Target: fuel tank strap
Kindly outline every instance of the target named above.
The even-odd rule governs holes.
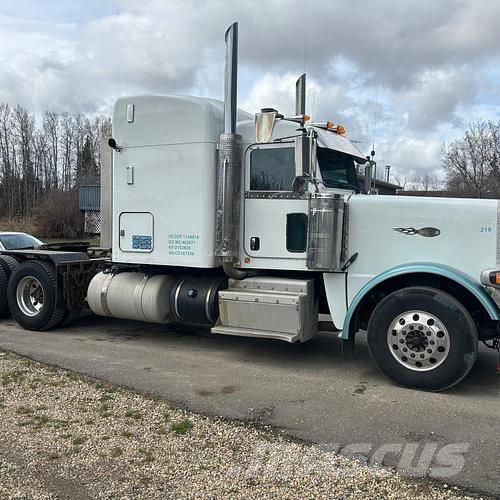
[[[111,272],[106,278],[106,279],[103,284],[101,290],[101,302],[102,308],[106,315],[110,316],[111,317],[112,315],[109,309],[107,301],[107,297],[108,289],[112,280],[114,275]]]

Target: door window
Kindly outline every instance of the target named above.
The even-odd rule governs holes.
[[[286,234],[286,247],[288,252],[295,253],[302,253],[306,251],[307,243],[307,230],[308,218],[305,213],[287,213]]]
[[[251,150],[250,163],[250,190],[265,191],[291,191],[293,181],[295,177],[295,168],[294,147],[278,148],[273,148],[262,148]]]

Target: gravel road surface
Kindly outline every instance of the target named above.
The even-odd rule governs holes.
[[[335,449],[347,455],[380,462],[391,467],[402,467],[404,451],[419,447],[413,458],[424,460],[422,449],[440,449],[456,445],[466,461],[460,473],[439,479],[447,484],[460,486],[500,498],[500,377],[495,372],[496,352],[481,349],[478,363],[466,381],[446,393],[424,393],[397,387],[378,373],[369,360],[366,345],[361,338],[358,344],[356,360],[341,360],[340,342],[334,335],[325,333],[303,345],[290,345],[282,342],[211,335],[207,332],[99,318],[88,316],[65,328],[47,332],[30,332],[22,330],[10,320],[0,321],[0,347],[29,357],[169,400],[188,410],[207,415],[252,421],[280,429],[291,436],[319,444],[322,449]],[[431,477],[439,476],[444,460],[434,455],[426,473]],[[380,453],[381,446],[385,446],[389,453]]]

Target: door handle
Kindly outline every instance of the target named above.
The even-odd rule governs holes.
[[[260,238],[258,237],[251,237],[250,240],[250,249],[253,251],[258,251],[260,248]]]

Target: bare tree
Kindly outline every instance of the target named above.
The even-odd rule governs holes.
[[[442,155],[442,166],[446,173],[447,189],[462,195],[478,197],[498,197],[500,185],[500,122],[496,122],[480,120],[469,125],[467,130],[462,138],[452,142],[444,148]]]
[[[436,174],[429,174],[427,172],[421,175],[414,175],[410,180],[407,186],[410,190],[427,192],[432,191],[437,191],[442,189],[442,183],[439,178]]]
[[[45,144],[46,142],[47,159],[45,166],[45,180],[46,188],[57,188],[59,183],[58,175],[59,169],[59,157],[60,135],[60,115],[54,112],[49,112],[47,111],[43,113],[43,123],[42,128]]]
[[[108,117],[97,116],[71,115],[67,113],[43,112],[38,126],[34,114],[20,106],[12,107],[5,103],[0,103],[0,217],[7,217],[31,215],[42,199],[62,191],[71,191],[85,176],[97,179],[100,169],[100,153],[99,142],[101,137],[110,135],[111,121]]]

